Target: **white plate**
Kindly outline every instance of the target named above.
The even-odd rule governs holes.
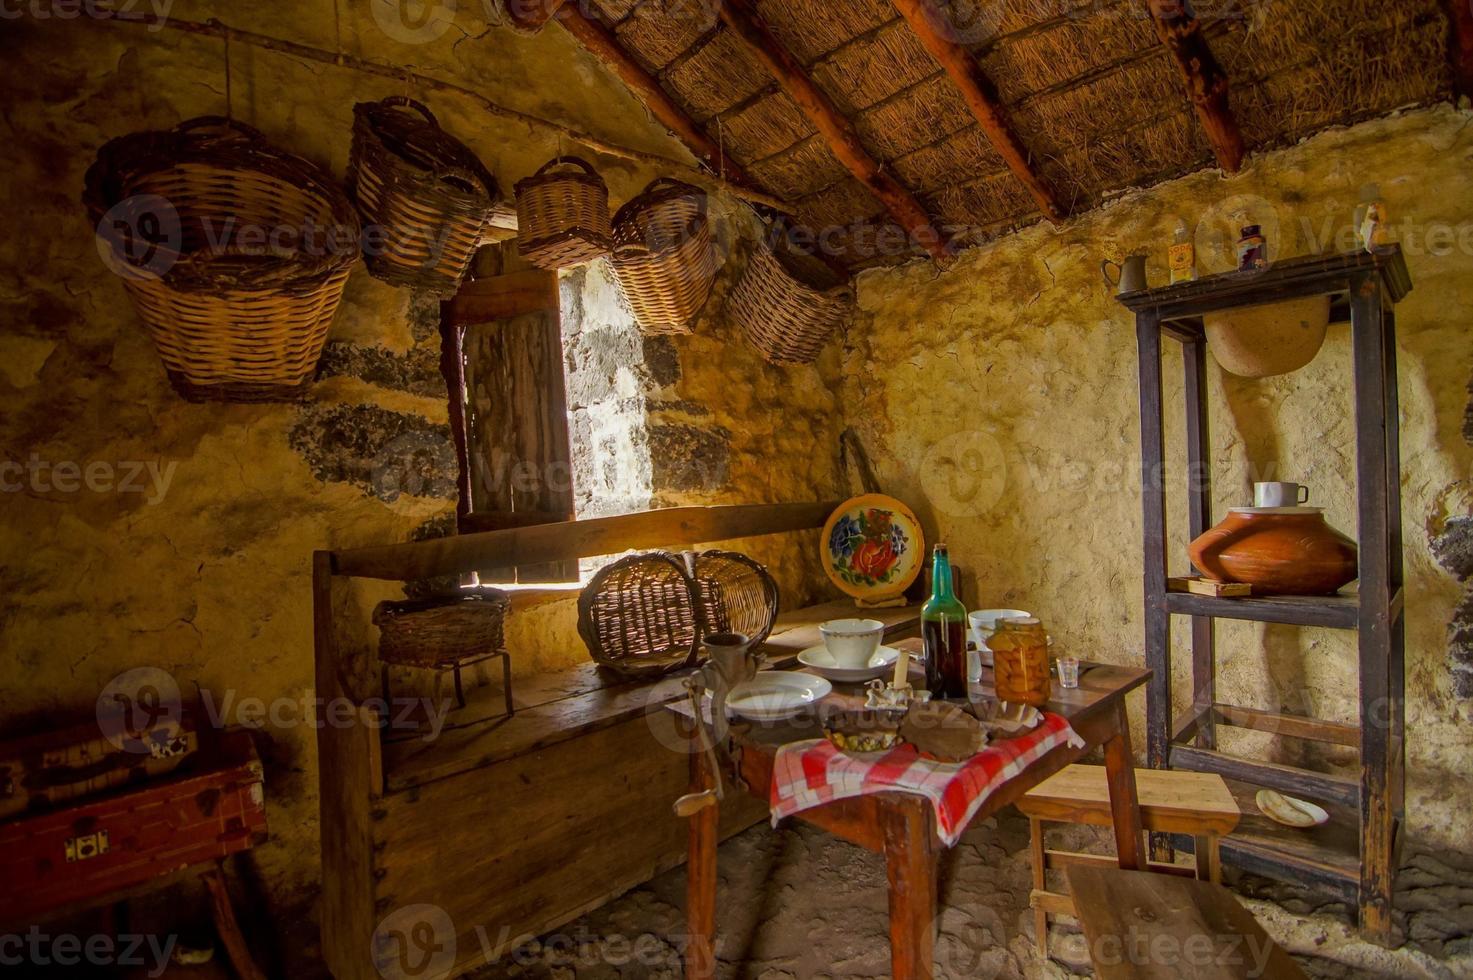
[[[734,714],[752,721],[767,722],[783,720],[792,717],[832,692],[832,685],[824,678],[804,673],[772,670],[760,672],[755,678],[733,687],[727,699],[727,706]]]
[[[1310,802],[1278,793],[1272,790],[1261,790],[1256,794],[1255,801],[1263,814],[1276,822],[1284,825],[1303,829],[1320,826],[1329,821],[1329,815],[1322,807]]]
[[[843,683],[856,683],[891,674],[900,653],[897,649],[881,645],[871,658],[867,666],[855,668],[839,667],[825,647],[821,644],[802,651],[798,656],[799,663],[814,670],[827,679]]]

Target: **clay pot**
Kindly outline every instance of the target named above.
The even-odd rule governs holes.
[[[1204,321],[1209,350],[1225,371],[1242,377],[1259,378],[1291,372],[1308,364],[1320,350],[1326,337],[1330,311],[1330,296],[1324,295],[1270,304],[1233,309],[1206,315]]]
[[[1356,543],[1327,524],[1320,508],[1296,507],[1292,508],[1233,508],[1227,518],[1192,542],[1189,550],[1192,564],[1211,580],[1251,584],[1256,594],[1329,595],[1358,577]]]

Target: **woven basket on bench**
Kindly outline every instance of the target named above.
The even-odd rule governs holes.
[[[580,595],[578,628],[595,662],[630,677],[656,676],[696,663],[703,636],[718,632],[741,632],[760,644],[769,635],[778,612],[778,587],[762,564],[735,552],[710,551],[699,554],[678,555],[656,552],[630,556],[602,568]]]
[[[188,400],[271,401],[298,398],[310,384],[352,265],[360,255],[358,215],[336,179],[315,165],[271,145],[257,129],[220,117],[199,117],[168,130],[132,133],[106,142],[87,174],[84,201],[99,238],[153,339],[174,387]]]
[[[504,649],[504,623],[510,604],[509,596],[498,590],[485,589],[467,595],[381,602],[374,610],[372,621],[381,631],[379,657],[384,663],[423,668],[447,668],[464,661],[481,658]]]
[[[495,206],[497,182],[470,149],[442,129],[428,107],[407,97],[397,96],[355,105],[348,183],[364,223],[375,231],[364,259],[372,275],[393,285],[421,289],[442,298],[454,295],[465,276],[474,252],[481,244]]]
[[[716,262],[707,213],[707,195],[702,189],[668,178],[657,178],[638,196],[620,208],[614,220],[613,267],[623,292],[645,334],[690,334],[693,319],[705,303],[715,282]]]
[[[835,328],[849,316],[854,300],[852,288],[820,260],[787,248],[770,249],[764,241],[758,243],[728,301],[729,314],[743,329],[748,341],[771,363],[807,363],[815,360]]]
[[[545,269],[558,269],[588,261],[608,254],[612,246],[612,229],[606,184],[590,164],[578,157],[559,157],[547,163],[532,176],[518,181],[515,188],[518,217],[518,251],[532,264]]]

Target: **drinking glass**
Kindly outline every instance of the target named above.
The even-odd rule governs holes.
[[[1069,656],[1060,656],[1058,662],[1060,686],[1067,689],[1077,688],[1079,684],[1080,661],[1077,657]]]

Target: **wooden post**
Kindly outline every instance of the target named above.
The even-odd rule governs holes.
[[[1393,660],[1390,613],[1391,583],[1388,431],[1380,421],[1387,406],[1385,333],[1379,272],[1374,271],[1352,278],[1350,292],[1357,442],[1359,581],[1359,647],[1361,735],[1361,839],[1360,928],[1367,938],[1384,946],[1391,941],[1392,843],[1392,815],[1389,793],[1390,671]]]
[[[853,123],[843,116],[826,93],[815,84],[795,57],[781,45],[750,0],[719,0],[722,22],[748,46],[786,93],[819,131],[836,157],[870,192],[902,227],[941,264],[949,264],[954,258],[953,252],[937,230],[923,206],[865,147]]]
[[[1158,36],[1174,57],[1201,125],[1213,149],[1220,166],[1228,173],[1235,173],[1240,169],[1245,150],[1242,136],[1230,106],[1228,77],[1211,51],[1198,20],[1188,4],[1180,0],[1147,0]]]
[[[266,980],[266,976],[255,963],[244,935],[241,930],[220,868],[216,867],[202,874],[200,878],[206,886],[210,901],[212,917],[219,937],[237,977],[241,980]]]
[[[1450,21],[1449,40],[1449,52],[1454,78],[1454,88],[1457,95],[1473,98],[1473,5],[1467,0],[1443,0],[1443,7]]]
[[[1184,381],[1188,470],[1189,540],[1194,540],[1212,526],[1211,501],[1209,426],[1206,393],[1206,335],[1199,329],[1193,339],[1183,342]],[[1216,701],[1214,627],[1211,617],[1195,616],[1191,619],[1192,643],[1193,704],[1201,719],[1197,731],[1197,746],[1210,750],[1216,749],[1214,705]]]
[[[685,962],[687,980],[715,980],[716,962],[714,943],[717,882],[717,851],[720,806],[704,806],[689,818],[689,849],[687,869],[687,940]],[[690,752],[690,794],[700,793],[714,786],[714,774],[708,772],[704,753],[695,750],[693,745]]]
[[[1035,172],[1029,162],[1030,154],[1017,136],[993,85],[970,52],[950,36],[946,13],[938,9],[934,0],[893,0],[894,6],[905,19],[911,29],[956,86],[978,124],[1005,163],[1037,203],[1044,216],[1057,226],[1065,215],[1052,190]]]
[[[937,896],[937,848],[930,803],[915,798],[897,806],[883,828],[888,883],[892,974],[895,980],[928,980],[932,977]]]
[[[1143,854],[1142,827],[1129,730],[1129,718],[1124,699],[1120,698],[1115,707],[1116,717],[1115,733],[1104,743],[1105,761],[1112,816],[1120,868],[1128,870],[1145,870],[1148,865]]]

